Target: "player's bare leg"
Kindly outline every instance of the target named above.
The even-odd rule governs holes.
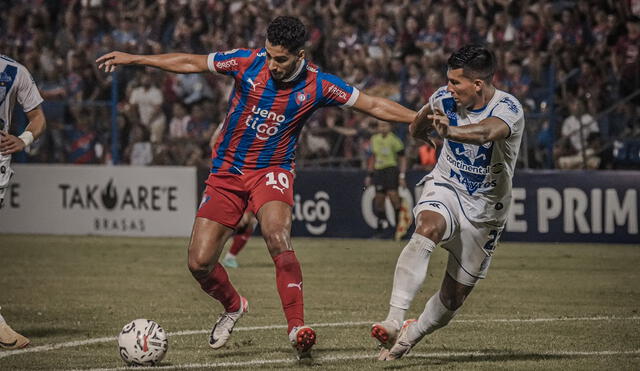
[[[303,287],[301,268],[293,250],[290,237],[292,219],[290,206],[282,201],[270,201],[261,206],[257,215],[267,247],[275,265],[277,286],[285,316],[287,320],[289,340],[296,351],[299,359],[310,357],[310,351],[316,340],[316,335],[314,330],[304,324]]]
[[[423,312],[417,320],[410,320],[405,322],[396,342],[386,355],[385,360],[392,360],[400,358],[408,353],[422,338],[447,325],[455,315],[457,311],[462,305],[472,290],[474,286],[467,286],[456,281],[446,272],[440,289],[428,300]]]
[[[372,325],[371,336],[378,340],[382,349],[379,355],[379,359],[386,359],[388,350],[395,344],[403,323],[406,311],[425,280],[430,256],[437,243],[441,241],[446,229],[446,222],[440,214],[429,210],[425,210],[419,213],[416,220],[416,230],[398,258],[395,273],[388,315],[385,320]]]
[[[235,324],[248,309],[248,301],[239,295],[231,283],[225,270],[218,261],[226,240],[231,236],[233,230],[217,222],[196,216],[188,249],[188,266],[194,278],[200,283],[201,287],[208,295],[221,302],[226,311],[218,319],[212,329],[208,345],[215,349],[222,347],[228,340]]]
[[[251,211],[246,211],[243,215],[241,220],[237,227],[232,239],[232,244],[225,256],[220,263],[225,267],[230,268],[238,268],[238,263],[236,258],[239,253],[246,245],[257,225],[257,220]]]

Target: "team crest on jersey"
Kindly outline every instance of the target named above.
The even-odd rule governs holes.
[[[300,105],[304,103],[307,100],[311,98],[310,94],[306,94],[303,92],[301,92],[297,94],[296,99],[297,104]]]

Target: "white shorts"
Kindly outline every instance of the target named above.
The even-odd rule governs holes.
[[[432,176],[426,176],[418,185],[424,182],[424,187],[420,198],[413,210],[416,221],[420,212],[427,210],[441,214],[446,222],[446,229],[440,245],[450,253],[447,266],[447,272],[455,281],[468,286],[474,286],[479,279],[485,278],[498,240],[504,228],[504,224],[475,222],[468,219],[455,188],[445,181],[436,181]]]
[[[10,165],[10,157],[6,156],[4,160],[0,160],[0,207],[2,207],[4,197],[8,189],[9,182],[13,174],[13,172],[9,165]]]

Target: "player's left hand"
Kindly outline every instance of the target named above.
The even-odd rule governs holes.
[[[26,146],[25,142],[21,139],[17,137],[7,133],[0,131],[0,153],[3,155],[9,155],[23,150]]]
[[[427,116],[428,119],[432,120],[434,128],[442,138],[447,138],[449,131],[449,118],[441,111],[438,110],[433,113]]]

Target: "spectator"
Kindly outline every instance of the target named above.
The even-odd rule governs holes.
[[[96,154],[95,150],[96,140],[96,134],[92,129],[90,122],[91,118],[89,109],[83,108],[77,111],[75,124],[69,135],[67,153],[68,151],[68,162],[75,164],[89,164],[96,163]]]
[[[169,125],[169,139],[173,139],[186,138],[188,135],[188,126],[191,120],[191,117],[183,104],[179,102],[175,102],[173,105],[172,117],[171,121]]]
[[[123,69],[116,74],[100,74],[92,64],[96,57],[114,49],[143,54],[181,51],[199,53],[228,50],[241,45],[260,46],[265,38],[266,21],[285,11],[299,15],[307,24],[312,46],[305,49],[311,59],[327,72],[351,78],[355,84],[416,108],[437,88],[446,83],[441,66],[445,61],[445,51],[467,42],[491,44],[499,61],[496,84],[514,85],[532,113],[546,115],[541,120],[529,119],[531,142],[535,143],[537,133],[544,132],[544,149],[561,126],[554,124],[569,100],[578,97],[586,102],[587,111],[602,124],[602,145],[606,148],[622,136],[640,136],[637,120],[640,95],[626,107],[621,99],[640,88],[639,65],[640,26],[637,2],[602,0],[565,2],[541,1],[516,2],[505,0],[464,1],[352,0],[304,2],[278,0],[232,1],[63,1],[53,8],[47,1],[8,1],[1,28],[0,51],[24,62],[31,70],[47,102],[44,108],[47,115],[62,123],[75,121],[65,116],[70,104],[90,102],[90,127],[99,143],[109,143],[111,84],[117,81],[121,129],[120,152],[116,157],[125,159],[124,150],[129,147],[129,130],[136,125],[146,125],[158,163],[183,164],[193,151],[173,157],[173,149],[185,150],[188,139],[176,139],[170,127],[164,137],[166,123],[174,122],[174,102],[203,108],[202,119],[189,120],[201,154],[193,158],[208,156],[207,138],[227,106],[227,98],[233,88],[231,81],[215,75],[177,75],[154,72],[150,74],[151,88],[146,90],[137,83],[141,71],[132,68]],[[321,120],[305,129],[305,137],[316,146],[305,154],[315,157],[342,156],[342,163],[359,165],[368,135],[351,113],[340,112],[335,114],[333,128]],[[44,145],[35,159],[45,161],[66,161],[56,146]],[[148,99],[152,90],[155,97],[150,104],[142,101],[130,108],[127,103],[138,102],[140,92]],[[70,129],[64,127],[63,148],[70,148]],[[542,158],[549,152],[536,153],[532,158]],[[178,117],[183,128],[188,115]],[[161,95],[155,93],[155,86],[161,87]],[[605,107],[613,109],[602,114]]]
[[[149,134],[147,128],[141,125],[137,125],[132,128],[131,135],[131,145],[124,151],[128,156],[130,165],[139,166],[146,166],[151,164],[153,160],[152,144],[149,140]]]
[[[556,157],[558,161],[558,168],[564,168],[571,169],[580,167],[583,158],[587,156],[583,153],[587,146],[587,140],[591,133],[599,133],[599,128],[598,124],[591,115],[586,112],[585,103],[578,99],[575,99],[569,104],[570,116],[565,119],[562,125],[561,138],[560,138],[558,151]],[[592,148],[591,153],[594,153]]]
[[[163,101],[163,97],[159,88],[154,85],[151,75],[147,72],[142,75],[140,82],[140,86],[133,88],[128,102],[136,107],[139,117],[140,123],[150,131],[150,138],[152,143],[160,142],[163,138],[166,120],[161,108]]]

